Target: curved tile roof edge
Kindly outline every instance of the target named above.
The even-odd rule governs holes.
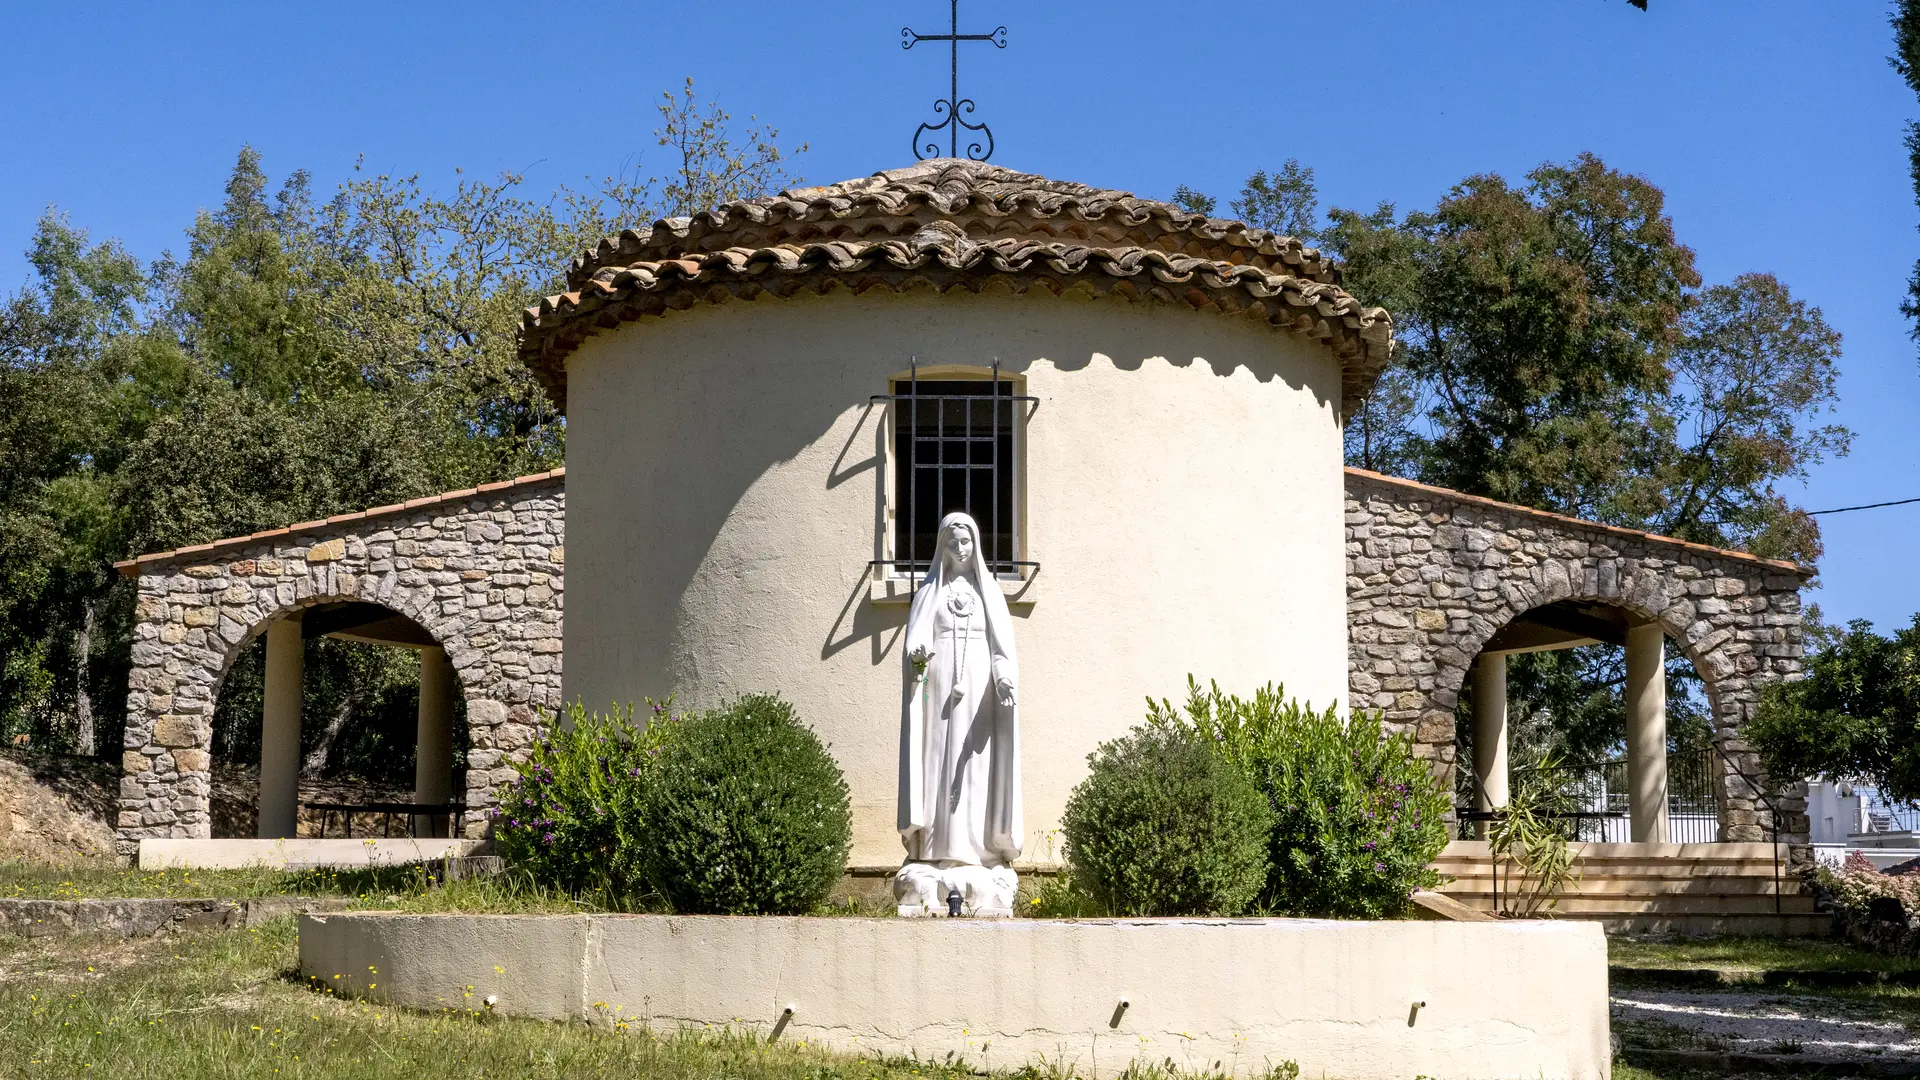
[[[574,258],[567,273],[570,290],[598,271],[626,260],[665,257],[667,248],[751,227],[878,218],[910,218],[923,207],[949,217],[970,211],[988,217],[1026,216],[1038,222],[1061,218],[1092,225],[1158,226],[1164,236],[1190,235],[1296,264],[1302,276],[1337,285],[1339,271],[1325,255],[1297,239],[1237,221],[1190,212],[1164,201],[1141,198],[1128,191],[1099,188],[964,159],[932,159],[902,168],[886,170],[829,185],[786,189],[773,195],[733,201],[691,216],[659,219],[644,231],[632,228],[602,239],[593,249]]]
[[[1786,560],[1768,559],[1751,553],[1707,545],[1626,527],[1610,525],[1480,496],[1350,466],[1343,469],[1347,475],[1383,484],[1421,492],[1459,502],[1511,512],[1558,524],[1574,526],[1611,535],[1680,548],[1694,553],[1746,562],[1795,574],[1803,578],[1812,577],[1818,569]]]
[[[474,497],[534,486],[556,480],[564,480],[565,467],[521,476],[510,480],[450,491],[406,501],[240,536],[217,539],[206,543],[146,554],[111,564],[124,577],[136,578],[143,568],[173,561],[184,557],[210,555],[293,534],[318,531],[336,525],[374,519]]]
[[[840,285],[861,293],[880,286],[899,293],[923,285],[942,291],[1000,281],[1021,293],[1036,285],[1061,294],[1081,284],[1098,293],[1264,318],[1277,328],[1312,337],[1332,347],[1343,366],[1342,410],[1350,413],[1390,357],[1392,322],[1384,308],[1367,308],[1339,286],[1257,267],[1133,246],[1118,248],[1008,237],[976,242],[951,223],[934,222],[909,237],[871,241],[829,241],[729,249],[601,269],[578,290],[545,298],[524,312],[520,355],[561,409],[565,409],[565,359],[586,337],[624,322],[704,303],[831,291]]]

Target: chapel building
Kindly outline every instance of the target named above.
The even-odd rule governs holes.
[[[1391,356],[1391,316],[1348,295],[1332,262],[1297,240],[1146,199],[969,161],[935,160],[857,180],[749,199],[609,238],[572,264],[565,291],[527,311],[520,354],[567,416],[567,469],[129,561],[141,589],[119,836],[128,857],[144,838],[206,839],[211,706],[232,657],[261,633],[269,638],[260,835],[292,835],[298,796],[298,642],[322,633],[430,650],[437,690],[421,697],[420,801],[461,801],[472,838],[546,715],[577,699],[599,710],[655,698],[698,709],[747,692],[780,692],[833,749],[853,790],[855,867],[894,867],[902,628],[943,514],[967,510],[1018,627],[1028,861],[1058,861],[1057,820],[1091,750],[1141,721],[1148,697],[1183,699],[1189,675],[1244,695],[1271,681],[1312,705],[1378,709],[1442,770],[1455,766],[1456,705],[1474,685],[1472,809],[1505,802],[1505,656],[1603,641],[1628,649],[1632,841],[1806,839],[1798,790],[1768,783],[1738,733],[1764,682],[1799,672],[1801,568],[1342,468],[1342,427]],[[1717,733],[1710,801],[1684,838],[1668,790],[1662,656],[1680,648],[1704,676]],[[443,746],[457,701],[465,715],[467,768],[457,787]]]

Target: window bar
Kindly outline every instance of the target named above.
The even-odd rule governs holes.
[[[933,549],[930,553],[930,577],[938,572],[938,568],[932,565],[933,560],[937,559],[939,550],[939,522],[945,511],[944,487],[948,454],[946,442],[943,434],[945,399],[941,397],[936,404],[936,415],[933,430],[933,439],[936,456],[936,506],[932,522],[935,526],[933,541]]]
[[[977,518],[971,500],[974,478],[973,451],[975,447],[972,424],[973,398],[968,398],[963,401],[964,414],[963,427],[966,439],[961,445],[965,467],[960,475],[964,478],[963,503],[965,512],[977,522]],[[980,559],[988,558],[985,544],[980,542],[977,536],[975,558]]]
[[[990,432],[992,440],[992,464],[989,496],[992,501],[993,551],[995,556],[1004,556],[1000,548],[999,517],[999,494],[998,479],[1000,467],[1000,409],[999,380],[1000,362],[996,355],[992,369],[990,388],[993,406],[993,417]],[[988,577],[994,576],[994,569],[990,561],[988,568]]]

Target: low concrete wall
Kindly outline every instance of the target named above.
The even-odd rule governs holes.
[[[483,842],[463,839],[237,839],[207,840],[146,838],[138,842],[138,865],[141,870],[181,868],[200,869],[230,869],[256,867],[299,869],[322,867],[341,869],[363,869],[373,865],[394,865],[470,856]]]
[[[1351,1078],[1605,1078],[1610,1070],[1605,940],[1598,926],[1555,922],[1466,923],[1293,920],[943,920],[633,916],[465,916],[360,913],[300,919],[300,971],[336,991],[429,1010],[495,997],[495,1009],[512,1015],[607,1022],[617,1015],[662,1027],[733,1024],[850,1052],[954,1054],[978,1066],[1010,1068],[1045,1058],[1096,1076],[1112,1075],[1140,1057],[1248,1074],[1285,1059],[1299,1062],[1303,1075]]]
[[[344,898],[271,897],[246,900],[141,898],[68,900],[0,898],[0,933],[36,938],[81,934],[99,934],[124,937],[153,937],[172,932],[226,930],[256,927],[272,919],[310,911],[342,910],[351,902]]]

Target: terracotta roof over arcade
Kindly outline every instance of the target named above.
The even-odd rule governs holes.
[[[112,564],[125,577],[138,577],[144,568],[182,558],[214,555],[260,542],[298,533],[311,532],[465,500],[480,495],[488,495],[564,479],[565,471],[562,467],[505,481],[445,492],[412,500],[240,536],[219,539],[206,543],[142,555]]]
[[[1667,545],[1704,555],[1751,563],[1795,574],[1804,578],[1814,576],[1816,569],[1785,560],[1768,559],[1746,552],[1706,545],[1630,528],[1609,525],[1480,496],[1362,469],[1347,466],[1344,471],[1347,475],[1383,484],[1426,493],[1456,502],[1482,506],[1520,514],[1557,525],[1576,527],[1584,530]]]
[[[419,509],[565,479],[565,467],[503,481],[450,491],[404,502],[235,537],[143,555],[112,564],[124,576],[136,578],[144,567],[190,557],[213,555],[274,538],[375,519]],[[1348,466],[1343,472],[1350,477],[1425,493],[1448,500],[1513,512],[1553,524],[1668,545],[1709,556],[1756,564],[1806,577],[1813,575],[1816,569],[1788,561],[1766,559],[1751,553],[1705,545],[1639,530],[1603,524]]]
[[[703,303],[836,291],[981,290],[989,285],[1154,301],[1253,317],[1327,345],[1343,362],[1343,400],[1349,412],[1365,394],[1390,356],[1391,320],[1383,308],[1367,308],[1342,288],[1332,261],[1298,240],[1229,221],[1186,212],[1170,204],[970,161],[938,159],[829,186],[793,189],[611,236],[572,263],[565,293],[543,299],[525,312],[520,354],[563,410],[566,403],[565,359],[586,337],[625,322]]]

